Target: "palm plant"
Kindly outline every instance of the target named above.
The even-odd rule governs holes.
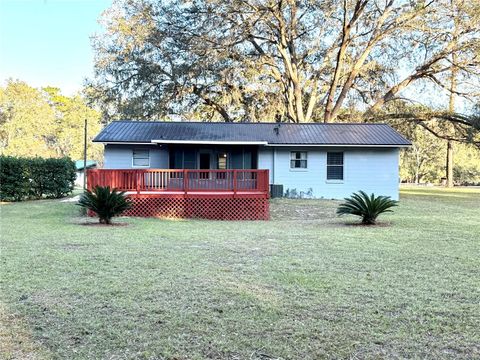
[[[77,205],[92,211],[98,215],[100,223],[107,224],[111,224],[112,217],[119,215],[123,212],[131,207],[131,201],[127,197],[124,192],[119,192],[116,188],[112,189],[108,186],[104,187],[96,186],[92,191],[88,190],[82,195]]]
[[[379,215],[386,212],[392,212],[390,208],[398,205],[397,201],[393,200],[388,196],[376,196],[372,193],[370,196],[362,190],[357,193],[353,193],[350,198],[345,198],[345,202],[340,205],[337,210],[337,215],[342,215],[349,214],[362,217],[362,224],[368,225],[372,225],[376,223],[376,220]]]

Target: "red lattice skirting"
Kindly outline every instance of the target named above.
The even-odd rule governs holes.
[[[169,218],[197,218],[217,220],[269,220],[269,200],[264,196],[260,197],[246,196],[239,195],[235,197],[223,197],[218,195],[204,196],[191,196],[186,197],[182,195],[177,196],[135,195],[130,195],[134,205],[128,210],[121,215],[124,216],[148,217]]]

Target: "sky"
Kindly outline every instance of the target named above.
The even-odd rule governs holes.
[[[10,78],[22,80],[35,87],[53,86],[58,87],[67,95],[71,95],[82,89],[85,78],[93,76],[93,53],[90,41],[90,36],[102,30],[97,21],[103,11],[110,6],[112,0],[0,0],[0,79],[1,85],[5,84],[6,79]]]

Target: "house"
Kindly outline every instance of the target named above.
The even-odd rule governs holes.
[[[84,160],[76,160],[75,163],[76,170],[76,174],[75,185],[79,187],[83,187],[85,169],[93,169],[97,167],[97,163],[95,161],[91,160],[87,160],[86,162],[86,166],[84,166]]]
[[[318,198],[341,199],[356,191],[361,190],[398,199],[399,183],[399,148],[411,146],[410,142],[386,124],[344,123],[323,124],[319,123],[292,124],[288,123],[230,123],[208,122],[152,122],[116,121],[109,124],[93,141],[104,144],[104,172],[109,170],[109,181],[120,181],[120,186],[134,191],[132,179],[126,179],[133,170],[143,174],[136,184],[137,195],[147,195],[146,190],[155,193],[150,195],[165,196],[166,191],[180,190],[191,196],[200,192],[221,195],[229,191],[237,195],[254,196],[253,192],[262,192],[268,199],[269,185],[288,195]],[[164,172],[152,174],[160,169]],[[118,171],[124,171],[119,178]]]

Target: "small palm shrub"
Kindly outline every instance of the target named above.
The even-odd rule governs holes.
[[[93,191],[87,190],[81,197],[78,203],[78,205],[94,212],[98,215],[100,223],[107,224],[111,224],[111,219],[115,216],[119,215],[123,212],[131,207],[131,201],[127,197],[124,192],[120,192],[116,189],[112,189],[108,186],[106,187],[96,186]]]
[[[376,223],[376,220],[379,215],[386,212],[392,212],[391,208],[398,205],[398,202],[387,196],[376,196],[372,193],[370,196],[363,191],[359,191],[358,193],[353,193],[350,198],[345,198],[345,202],[340,205],[337,210],[337,215],[342,215],[349,214],[362,217],[362,224],[368,225],[372,225]]]

